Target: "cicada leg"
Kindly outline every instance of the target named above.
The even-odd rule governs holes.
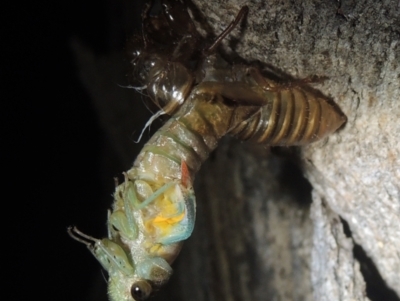
[[[115,199],[122,199],[123,204],[124,208],[122,209],[116,210],[112,213],[108,212],[108,233],[109,237],[113,238],[117,236],[117,233],[123,237],[127,239],[133,240],[137,238],[138,232],[138,227],[135,220],[133,213],[132,203],[131,199],[135,199],[136,196],[134,190],[130,188],[131,184],[126,174],[124,174],[125,180],[123,187],[124,194],[119,187],[116,188]]]
[[[120,210],[117,210],[110,214],[108,220],[108,231],[111,238],[116,237],[115,232],[116,230],[123,237],[132,240],[136,240],[138,233],[138,227],[135,220],[130,220],[132,214],[128,212]]]
[[[218,46],[227,35],[236,27],[243,17],[247,14],[249,10],[247,6],[243,6],[238,13],[235,18],[225,29],[215,40],[212,44],[211,46],[204,50],[204,55],[206,56],[210,54],[215,51]]]
[[[141,209],[142,209],[148,205],[152,202],[162,194],[174,185],[176,185],[176,183],[175,181],[171,181],[171,182],[165,184],[150,196],[147,199],[140,203],[136,197],[136,199],[134,203],[136,208],[140,210]]]
[[[128,275],[131,275],[134,271],[134,269],[124,250],[117,244],[108,239],[104,239],[100,240],[85,234],[80,231],[75,227],[69,227],[67,231],[70,236],[74,239],[86,245],[89,250],[107,271],[109,273],[116,268]]]

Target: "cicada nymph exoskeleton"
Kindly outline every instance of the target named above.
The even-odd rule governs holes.
[[[150,16],[151,2],[145,8],[142,14],[143,36],[135,39],[137,48],[131,50],[135,88],[147,91],[148,96],[159,106],[159,111],[149,121],[146,126],[161,114],[173,115],[153,136],[145,145],[137,157],[132,168],[124,173],[125,181],[116,187],[113,207],[108,217],[108,238],[100,240],[89,236],[74,228],[69,229],[70,235],[87,246],[109,274],[109,294],[112,301],[144,300],[168,280],[172,272],[171,264],[179,252],[183,241],[190,236],[194,226],[195,214],[195,199],[192,184],[195,174],[222,137],[230,132],[243,140],[253,138],[258,142],[265,142],[272,145],[292,145],[309,143],[335,131],[345,120],[342,114],[323,98],[297,85],[283,85],[263,77],[257,69],[243,65],[230,65],[214,52],[218,44],[240,21],[247,12],[247,7],[243,7],[229,26],[212,43],[207,44],[198,32],[183,1],[161,0],[161,14]]]
[[[136,48],[129,53],[133,56],[132,63],[134,69],[133,76],[140,87],[147,89],[148,95],[160,109],[157,113],[153,115],[142,131],[158,117],[164,114],[172,115],[184,102],[194,86],[202,82],[203,90],[223,95],[224,99],[230,99],[233,103],[243,105],[260,105],[260,111],[250,120],[245,120],[237,127],[230,132],[241,140],[251,140],[269,145],[303,145],[322,139],[337,130],[346,120],[345,115],[341,113],[337,106],[318,93],[310,91],[302,80],[283,84],[262,76],[258,69],[244,65],[230,65],[214,52],[218,45],[247,12],[247,7],[243,7],[237,17],[215,41],[209,47],[204,47],[204,39],[200,36],[187,11],[183,10],[179,1],[163,1],[164,10],[162,14],[152,17],[148,16],[150,5],[146,6],[143,15],[143,44],[136,43]],[[173,13],[180,16],[176,18],[168,18]],[[180,24],[186,24],[185,29]]]
[[[324,138],[338,129],[346,121],[346,117],[333,102],[326,98],[316,91],[308,89],[301,80],[297,83],[293,83],[281,84],[269,79],[262,77],[259,71],[253,68],[250,68],[246,71],[251,74],[252,81],[256,81],[263,89],[263,93],[268,101],[253,117],[248,120],[244,121],[230,132],[238,138],[242,140],[248,140],[272,146],[278,145],[285,146],[303,145],[311,143]]]

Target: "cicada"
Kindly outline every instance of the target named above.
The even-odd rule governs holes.
[[[228,27],[210,45],[198,32],[185,4],[181,1],[161,0],[162,13],[153,17],[149,14],[153,3],[146,4],[142,14],[143,35],[135,38],[136,46],[131,52],[136,89],[146,90],[149,96],[160,109],[149,121],[148,125],[156,118],[164,114],[172,115],[145,145],[137,157],[132,168],[124,173],[124,182],[116,187],[113,206],[108,216],[108,238],[97,239],[87,235],[74,228],[69,229],[70,236],[85,244],[109,274],[109,295],[112,301],[144,300],[168,281],[172,273],[171,265],[181,249],[182,242],[191,235],[195,220],[195,197],[192,185],[196,173],[223,136],[230,133],[244,140],[252,138],[259,142],[275,145],[301,145],[320,139],[333,132],[345,122],[345,118],[338,109],[323,98],[304,89],[299,85],[284,85],[264,77],[258,69],[244,65],[230,65],[215,52],[218,45],[249,11],[244,6]]]

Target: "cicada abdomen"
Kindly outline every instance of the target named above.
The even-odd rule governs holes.
[[[207,93],[202,90],[202,84],[194,88],[188,99],[178,112],[168,120],[164,126],[159,129],[145,145],[143,149],[135,161],[133,168],[134,172],[128,172],[129,175],[144,177],[159,181],[165,181],[174,178],[179,178],[181,174],[181,162],[184,161],[188,168],[192,179],[212,150],[214,150],[222,136],[226,135],[231,129],[236,127],[241,121],[246,120],[252,116],[259,110],[259,106],[233,106],[225,103],[221,95],[211,92]]]
[[[321,139],[335,132],[347,119],[336,106],[318,94],[304,90],[301,86],[287,87],[280,87],[276,84],[273,88],[265,89],[263,94],[267,100],[265,105],[261,107],[260,111],[250,119],[241,123],[238,127],[234,128],[231,133],[240,139],[254,141],[272,146],[276,145],[287,146],[308,144]]]

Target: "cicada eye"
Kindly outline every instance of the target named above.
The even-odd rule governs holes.
[[[151,294],[152,290],[152,288],[149,282],[142,280],[135,282],[131,287],[131,295],[135,301],[142,301],[147,299]]]

